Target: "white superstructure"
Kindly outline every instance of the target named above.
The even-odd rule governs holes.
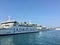
[[[20,22],[20,23],[16,21],[12,20],[8,20],[10,21],[2,22],[0,25],[0,35],[8,34],[12,34],[21,33],[25,33],[34,32],[38,32],[39,30],[35,27],[38,25],[34,24],[29,24],[26,22]]]

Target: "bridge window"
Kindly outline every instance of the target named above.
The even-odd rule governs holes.
[[[10,25],[6,25],[4,26],[8,26]]]

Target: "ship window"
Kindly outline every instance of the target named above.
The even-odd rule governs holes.
[[[19,30],[17,29],[16,29],[17,31]]]
[[[20,26],[22,25],[17,25]]]
[[[16,28],[12,29],[15,30],[15,29]]]
[[[6,25],[4,26],[8,26],[10,25]]]
[[[14,23],[18,23],[15,21],[14,22],[10,22],[0,23],[3,24]]]
[[[25,30],[23,29],[22,29],[23,31]]]
[[[16,26],[16,24],[12,25],[15,26]]]

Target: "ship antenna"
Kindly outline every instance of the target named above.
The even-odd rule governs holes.
[[[30,19],[29,22],[31,24],[32,24]]]
[[[8,20],[10,21],[10,16],[8,16]]]

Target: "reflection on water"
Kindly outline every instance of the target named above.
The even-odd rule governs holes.
[[[35,33],[23,34],[12,35],[6,36],[0,36],[0,45],[60,45],[60,31],[42,31],[38,33]]]
[[[40,37],[39,34],[40,33],[30,33],[28,34],[22,34],[16,35],[4,36],[0,36],[0,45],[21,45],[28,44],[26,45],[30,44],[34,44],[32,43],[37,44],[40,42],[36,42],[34,41],[38,41]]]
[[[1,37],[0,38],[0,45],[14,45],[13,42],[13,37],[11,36],[3,36]]]

